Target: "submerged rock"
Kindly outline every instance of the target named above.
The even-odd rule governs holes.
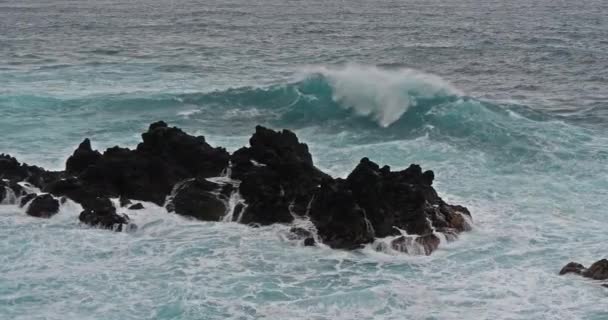
[[[32,194],[28,194],[20,198],[20,202],[19,205],[20,207],[24,207],[31,201],[38,196],[36,195],[38,194],[30,193]]]
[[[54,198],[49,194],[45,194],[41,195],[35,196],[29,205],[26,211],[27,214],[34,217],[45,218],[49,218],[59,212],[59,201]]]
[[[562,275],[570,273],[582,274],[582,273],[585,269],[585,268],[582,264],[574,262],[570,262],[560,270],[559,274]]]
[[[95,227],[117,231],[123,231],[123,226],[128,225],[130,218],[124,214],[121,215],[117,214],[116,209],[108,198],[103,198],[99,197],[83,203],[84,210],[80,213],[79,218],[81,222],[89,225]]]
[[[95,164],[100,161],[102,157],[101,153],[96,150],[92,149],[90,140],[87,137],[78,147],[74,152],[73,155],[68,158],[66,162],[66,173],[76,175],[80,173],[86,169],[90,166]]]
[[[429,255],[433,252],[438,248],[440,243],[440,239],[435,235],[433,233],[414,238],[407,236],[401,236],[391,241],[391,247],[392,249],[406,253],[410,253],[419,254]]]
[[[559,274],[562,275],[570,273],[575,273],[583,276],[584,277],[596,280],[608,280],[608,259],[602,259],[592,264],[589,268],[585,268],[582,264],[574,262],[570,262],[560,270]],[[607,286],[605,283],[603,286]]]

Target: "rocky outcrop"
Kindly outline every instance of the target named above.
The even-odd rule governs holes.
[[[86,138],[66,163],[66,180],[47,187],[47,191],[57,195],[65,195],[71,198],[88,199],[100,196],[107,197],[121,197],[153,202],[162,206],[174,185],[180,181],[195,177],[211,177],[219,175],[228,165],[229,155],[223,148],[214,148],[207,144],[204,138],[191,136],[174,127],[169,127],[163,122],[152,123],[147,132],[142,134],[143,142],[138,145],[136,150],[118,147],[109,148],[102,154],[91,149],[90,141]]]
[[[28,206],[26,210],[27,214],[34,217],[45,218],[49,218],[59,212],[59,201],[54,198],[48,194],[44,194],[34,197],[31,201]]]
[[[365,157],[346,178],[334,178],[324,173],[314,165],[308,146],[300,141],[294,133],[288,130],[277,131],[257,126],[247,146],[239,149],[231,155],[223,148],[211,147],[202,136],[192,136],[161,121],[150,125],[135,150],[116,146],[101,152],[93,149],[89,139],[85,139],[67,160],[64,172],[50,172],[38,167],[26,165],[7,155],[0,155],[0,200],[7,198],[8,190],[21,198],[21,206],[27,206],[33,216],[48,217],[55,213],[56,197],[68,198],[82,205],[84,210],[79,217],[80,221],[89,225],[119,231],[130,225],[128,216],[117,212],[109,198],[119,198],[120,207],[140,211],[144,206],[131,200],[152,202],[178,214],[206,221],[218,221],[231,216],[232,220],[251,225],[288,224],[297,219],[310,221],[315,228],[292,234],[306,245],[315,245],[318,240],[333,248],[356,249],[373,242],[378,238],[393,237],[388,247],[398,251],[420,254],[430,254],[439,246],[442,232],[446,239],[456,239],[458,234],[471,228],[469,211],[463,207],[448,204],[440,198],[433,187],[434,173],[414,164],[403,170],[393,171],[387,166],[382,167]],[[19,184],[23,180],[48,194],[42,195],[27,195],[36,188],[23,188]],[[244,203],[235,204],[234,199],[242,199]]]

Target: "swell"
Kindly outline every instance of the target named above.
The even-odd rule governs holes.
[[[424,137],[456,146],[463,150],[479,150],[503,161],[533,162],[540,163],[577,159],[608,160],[605,148],[606,137],[598,131],[571,124],[557,116],[537,111],[524,105],[496,103],[467,96],[439,77],[408,69],[389,70],[374,67],[349,66],[338,69],[319,67],[307,69],[299,81],[265,87],[244,87],[205,93],[141,95],[133,94],[93,96],[73,99],[36,96],[0,96],[0,121],[9,136],[19,132],[16,123],[32,132],[37,125],[32,119],[45,118],[49,125],[56,119],[58,130],[73,130],[79,128],[94,135],[136,131],[133,125],[163,118],[185,127],[200,130],[207,135],[226,136],[247,135],[255,124],[299,130],[312,130],[322,134],[343,136],[346,143],[353,145]],[[59,128],[64,121],[72,121],[73,127]],[[91,122],[97,124],[97,128],[89,128]],[[81,119],[90,119],[83,124]]]

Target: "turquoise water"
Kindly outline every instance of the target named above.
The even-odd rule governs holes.
[[[12,205],[0,205],[0,319],[583,319],[608,319],[608,290],[583,278],[556,276],[560,268],[572,259],[586,264],[605,257],[608,225],[604,203],[608,197],[608,58],[608,27],[606,2],[584,1],[574,4],[551,1],[523,2],[356,1],[221,1],[139,1],[122,4],[112,1],[53,2],[0,1],[0,149],[30,163],[60,170],[74,147],[88,136],[99,149],[117,145],[134,146],[149,123],[161,119],[233,151],[246,143],[256,124],[292,129],[310,146],[316,165],[335,176],[345,176],[364,155],[399,169],[416,162],[436,173],[436,188],[446,201],[467,205],[473,214],[474,230],[427,257],[374,251],[371,247],[355,252],[303,247],[287,239],[288,225],[253,228],[231,223],[207,223],[185,220],[149,203],[142,212],[127,212],[139,226],[138,232],[117,234],[78,225],[79,206],[69,202],[50,220],[33,219]]]

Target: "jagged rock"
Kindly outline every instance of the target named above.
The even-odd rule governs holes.
[[[34,217],[45,218],[49,218],[59,212],[59,202],[55,199],[49,194],[43,194],[35,197],[31,202],[28,207],[26,211],[27,214]]]
[[[582,264],[574,262],[570,262],[560,270],[559,274],[562,275],[569,273],[572,273],[581,274],[582,272],[585,268]]]
[[[20,197],[25,194],[25,190],[18,184],[14,182],[7,180],[0,179],[0,203],[12,204]]]
[[[391,241],[391,247],[395,250],[400,251],[405,253],[409,253],[429,255],[437,249],[440,243],[440,239],[435,235],[431,233],[431,234],[424,235],[416,238],[405,236],[401,236]]]
[[[227,209],[225,202],[227,199],[226,195],[221,194],[222,186],[218,184],[209,181],[205,179],[199,178],[183,182],[177,189],[174,198],[172,199],[170,208],[180,215],[188,216],[205,221],[218,221],[225,216]],[[224,198],[223,202],[220,198]]]
[[[432,187],[434,176],[432,171],[423,172],[419,165],[413,165],[402,171],[391,171],[388,166],[381,167],[367,158],[363,158],[359,164],[347,178],[348,185],[354,194],[358,204],[363,208],[375,231],[376,237],[382,237],[399,234],[398,228],[404,230],[409,234],[425,235],[432,232],[432,227],[439,228],[449,228],[458,232],[471,229],[463,215],[470,215],[467,209],[463,207],[449,205],[440,198]]]
[[[179,214],[191,216],[203,220],[219,220],[226,214],[228,201],[236,186],[245,203],[237,205],[232,214],[233,220],[254,226],[292,222],[295,218],[308,216],[317,229],[320,241],[334,248],[355,249],[373,241],[374,237],[382,237],[400,234],[401,230],[420,237],[406,237],[393,243],[413,241],[427,254],[435,250],[440,241],[432,231],[443,232],[448,240],[456,239],[459,233],[470,229],[470,214],[466,208],[445,203],[433,188],[434,173],[413,165],[403,171],[392,171],[388,166],[380,167],[365,157],[346,179],[334,179],[315,167],[307,145],[300,142],[294,133],[288,130],[276,131],[258,126],[248,145],[229,155],[225,149],[211,147],[203,137],[191,136],[161,121],[150,125],[148,131],[142,134],[142,142],[133,150],[116,146],[102,153],[92,149],[90,141],[86,138],[66,161],[66,172],[50,172],[38,167],[26,165],[7,155],[0,155],[0,201],[5,198],[9,189],[21,197],[32,190],[19,186],[18,182],[25,181],[57,197],[68,198],[81,204],[84,209],[79,218],[84,223],[110,229],[121,230],[128,222],[128,217],[118,214],[108,198],[119,197],[121,207],[140,208],[141,204],[131,205],[130,199],[163,205],[170,198],[167,208]],[[204,179],[220,175],[224,172],[231,172],[231,178],[238,180],[234,183],[216,183]],[[302,235],[304,244],[315,245],[315,238],[310,235]],[[26,204],[33,196],[22,197]]]
[[[240,192],[248,205],[242,219],[242,223],[257,223],[261,224],[288,223],[294,219],[292,214],[301,215],[305,214],[313,192],[322,181],[332,179],[314,166],[307,145],[300,142],[294,133],[288,130],[277,132],[257,125],[256,131],[250,140],[250,147],[245,147],[238,150],[231,156],[232,168],[232,177],[241,180]]]
[[[205,178],[218,176],[228,167],[230,156],[224,148],[213,148],[206,142],[204,136],[191,136],[187,134],[180,129],[175,127],[168,127],[165,122],[160,121],[150,125],[149,130],[141,136],[144,141],[137,146],[137,152],[140,156],[154,158],[160,158],[170,169],[172,176],[178,177],[180,181],[184,179],[196,177]]]
[[[82,203],[84,210],[80,213],[79,218],[80,221],[91,226],[118,231],[122,231],[124,225],[128,225],[130,219],[126,214],[120,215],[116,213],[116,209],[108,198],[103,198],[99,197]]]
[[[39,188],[43,187],[50,182],[55,180],[62,174],[58,172],[47,171],[39,167],[20,163],[14,158],[9,155],[4,154],[0,154],[0,180],[4,180],[15,192],[18,196],[21,189],[21,187],[17,185],[18,182],[25,181]]]
[[[43,190],[56,196],[64,196],[78,203],[83,204],[95,200],[97,197],[102,196],[108,193],[99,187],[94,187],[90,185],[86,185],[83,181],[75,177],[64,178],[59,179],[48,184]]]
[[[135,203],[137,204],[134,204],[128,207],[129,210],[140,210],[144,209],[144,208],[143,204],[139,203]]]
[[[74,152],[73,155],[68,158],[66,162],[66,172],[70,174],[79,174],[90,166],[98,162],[102,157],[101,153],[96,150],[93,150],[90,141],[87,137],[78,147]]]
[[[374,238],[374,231],[371,225],[366,219],[364,210],[358,205],[352,191],[348,188],[348,184],[343,179],[336,179],[335,181],[323,183],[320,188],[315,194],[310,207],[310,216],[311,220],[315,225],[322,242],[333,248],[344,249],[356,249],[362,247],[364,244],[372,242]]]

